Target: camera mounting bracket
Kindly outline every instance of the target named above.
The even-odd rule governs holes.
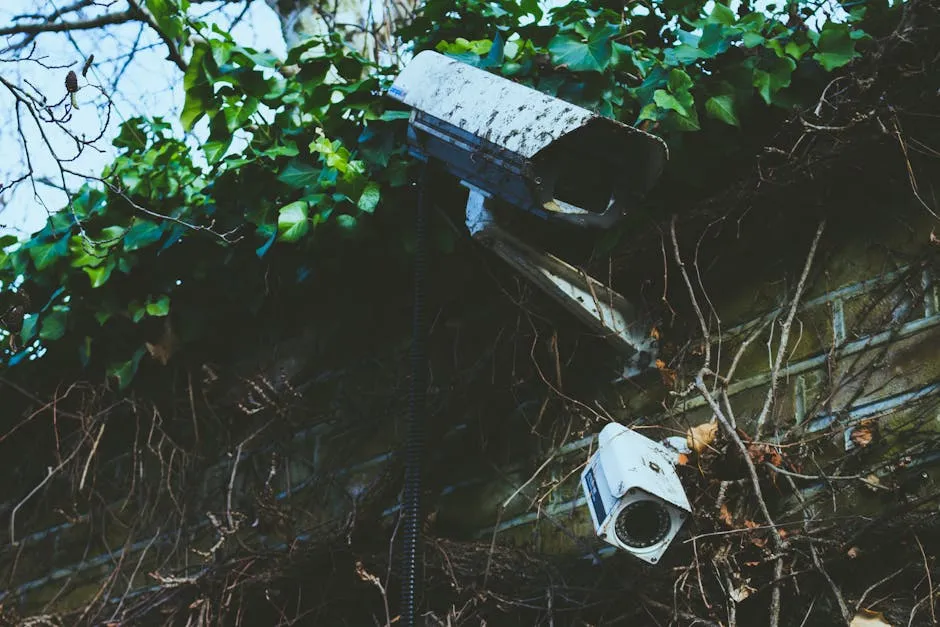
[[[491,250],[509,264],[520,274],[567,309],[615,347],[626,359],[622,378],[632,377],[648,369],[656,354],[656,344],[649,334],[649,325],[634,306],[621,295],[583,271],[548,253],[539,251],[518,239],[498,224],[488,205],[492,201],[484,191],[464,182],[470,190],[466,208],[466,224],[471,236]]]

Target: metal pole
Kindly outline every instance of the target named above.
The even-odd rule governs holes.
[[[421,593],[423,568],[421,546],[421,482],[425,432],[427,373],[426,319],[425,310],[428,244],[427,239],[427,212],[425,196],[428,179],[428,165],[424,164],[419,182],[417,210],[415,225],[413,337],[411,349],[411,384],[409,398],[409,411],[404,452],[405,470],[402,509],[403,548],[402,555],[401,624],[405,627],[415,627],[417,623],[417,606]]]

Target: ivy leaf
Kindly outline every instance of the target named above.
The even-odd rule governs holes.
[[[712,24],[719,24],[729,26],[735,24],[736,20],[736,17],[733,11],[728,7],[719,2],[715,2],[713,10],[706,20],[707,23]]]
[[[225,154],[232,142],[232,134],[227,123],[227,117],[225,112],[216,112],[212,117],[210,123],[210,132],[208,140],[203,146],[203,150],[210,165],[217,163]]]
[[[168,315],[170,307],[170,299],[168,295],[163,294],[155,301],[149,301],[146,306],[146,313],[151,316],[158,317],[162,317]]]
[[[133,322],[136,323],[143,319],[146,314],[146,305],[137,300],[132,300],[128,305],[127,310]]]
[[[616,25],[606,24],[594,28],[585,40],[565,34],[557,35],[550,40],[548,47],[552,61],[557,66],[564,66],[570,71],[586,71],[601,72],[605,70],[611,61],[612,54],[611,37],[617,33],[619,29]]]
[[[79,359],[83,367],[87,367],[91,359],[91,351],[92,339],[90,336],[86,336],[79,348]]]
[[[736,127],[741,127],[735,111],[734,102],[734,97],[730,95],[722,95],[709,98],[705,103],[706,113],[711,117]]]
[[[182,26],[179,19],[175,14],[176,6],[167,0],[146,0],[147,7],[159,26],[162,33],[171,39],[178,39],[182,34]]]
[[[742,41],[743,45],[747,48],[753,48],[764,43],[766,38],[758,32],[745,32],[742,36]]]
[[[141,151],[145,149],[147,144],[145,131],[141,127],[141,118],[132,118],[120,126],[121,130],[111,143],[116,147],[125,148],[129,151]]]
[[[276,227],[273,225],[268,224],[260,226],[256,232],[267,240],[255,250],[257,257],[262,258],[264,257],[276,240],[278,232]]]
[[[280,241],[292,242],[296,242],[309,232],[310,227],[310,223],[308,219],[308,203],[305,201],[296,201],[286,205],[279,210],[278,221],[278,232]]]
[[[381,188],[379,184],[371,180],[366,186],[361,195],[358,202],[358,206],[360,210],[370,214],[373,213],[379,202],[381,197]]]
[[[90,278],[92,288],[97,288],[105,284],[109,279],[116,264],[113,258],[110,258],[107,263],[96,267],[84,267],[83,270]]]
[[[312,185],[316,183],[320,174],[320,170],[312,165],[294,158],[288,164],[278,177],[278,180],[291,187],[300,189]]]
[[[357,219],[353,216],[346,214],[341,214],[336,217],[336,222],[341,228],[349,230],[355,228],[357,224]]]
[[[671,110],[675,111],[683,116],[688,116],[688,111],[682,105],[676,97],[664,90],[659,89],[654,92],[654,101],[657,106],[662,109]]]
[[[505,43],[506,43],[502,33],[497,31],[486,57],[480,62],[479,67],[484,68],[489,68],[500,67],[504,61]]]
[[[726,51],[731,46],[731,39],[728,35],[729,30],[733,35],[735,29],[726,27],[716,23],[712,23],[705,26],[703,30],[703,34],[699,42],[698,47],[707,57],[712,58]],[[721,5],[716,4],[716,8]]]
[[[181,123],[185,131],[190,131],[198,120],[213,108],[213,90],[203,62],[207,53],[207,46],[198,44],[193,51],[188,68],[184,74],[184,81],[185,97],[183,110],[180,117]]]
[[[294,157],[300,153],[295,143],[290,142],[286,142],[283,144],[279,144],[258,153],[263,156],[273,158],[281,156]]]
[[[43,316],[41,328],[39,335],[40,338],[46,340],[58,340],[65,334],[68,311],[68,307],[59,306],[55,306],[51,312]]]
[[[410,118],[411,112],[407,111],[391,110],[387,110],[381,114],[378,119],[385,122],[390,122],[400,120],[406,120]]]
[[[183,110],[181,113],[181,123],[185,131],[190,131],[198,120],[206,113],[206,109],[203,99],[193,94],[193,92],[187,91],[185,98]]]
[[[160,240],[163,234],[163,227],[159,224],[148,220],[138,219],[127,231],[124,237],[124,249],[127,251],[134,251],[148,246]]]
[[[38,314],[29,314],[24,319],[20,333],[20,337],[24,346],[30,343],[35,339],[36,333],[36,328],[38,320]]]
[[[783,58],[774,58],[774,63],[770,64],[767,69],[755,69],[753,76],[753,84],[758,90],[761,96],[767,104],[772,104],[774,95],[780,90],[790,85],[793,70],[796,68],[796,62],[788,56]]]
[[[835,25],[830,23],[826,25],[819,37],[817,45],[818,52],[812,56],[828,71],[832,71],[847,64],[860,55],[855,49],[855,43],[846,24]]]
[[[803,43],[801,44],[794,41],[788,41],[784,48],[784,52],[796,60],[799,61],[805,53],[810,47],[810,43]]]
[[[673,69],[669,75],[668,83],[669,91],[675,94],[689,91],[693,84],[692,80],[686,72],[680,69]]]
[[[203,150],[206,156],[207,162],[211,165],[216,164],[225,154],[228,149],[231,142],[230,140],[214,140],[206,142],[203,146]]]
[[[696,131],[700,130],[700,125],[697,111],[694,107],[690,107],[688,115],[681,115],[676,112],[668,115],[677,130],[685,132]]]
[[[267,67],[274,68],[280,60],[274,55],[267,52],[260,52],[252,48],[245,48],[237,46],[233,48],[233,53],[238,54],[242,54],[249,58],[256,66]]]
[[[145,352],[145,348],[141,346],[128,361],[111,364],[107,369],[107,375],[116,378],[120,389],[123,390],[128,386],[136,374],[141,358]]]
[[[35,246],[28,250],[37,270],[42,271],[54,263],[59,258],[68,254],[68,243],[69,237],[66,236],[54,242]]]

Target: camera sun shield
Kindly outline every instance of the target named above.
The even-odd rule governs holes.
[[[650,188],[660,174],[667,156],[666,144],[657,137],[507,79],[431,51],[420,52],[398,76],[387,94],[414,109],[407,137],[412,152],[421,157],[437,160],[458,178],[520,208],[584,226],[610,227]]]

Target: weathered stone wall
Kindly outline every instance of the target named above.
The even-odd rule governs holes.
[[[893,494],[919,494],[937,480],[938,400],[940,396],[940,324],[935,245],[929,241],[929,215],[899,204],[867,219],[833,219],[827,227],[786,347],[776,344],[813,232],[805,228],[777,231],[779,224],[744,220],[749,240],[768,238],[764,255],[755,255],[755,246],[739,246],[738,229],[726,228],[698,260],[711,319],[712,351],[721,353],[720,368],[726,369],[745,336],[767,324],[743,353],[729,391],[738,425],[747,433],[765,398],[773,354],[786,351],[772,419],[776,434],[813,447],[819,467],[844,457],[843,475],[866,465],[876,468],[874,479]],[[273,547],[317,542],[352,527],[370,499],[379,499],[382,514],[392,521],[399,470],[391,453],[401,438],[397,420],[362,420],[349,429],[350,415],[336,410],[338,396],[361,399],[362,415],[393,406],[399,413],[405,385],[399,376],[366,368],[314,381],[296,392],[323,411],[313,427],[299,431],[286,445],[245,447],[207,467],[183,500],[193,524],[190,528],[135,528],[135,500],[121,497],[61,524],[61,512],[30,516],[17,525],[17,544],[0,548],[4,595],[30,611],[83,606],[115,571],[122,571],[107,590],[114,598],[158,584],[158,574],[198,575],[223,543]],[[701,353],[692,319],[688,336],[662,334],[664,368],[632,380],[598,386],[599,394],[564,406],[578,418],[552,449],[522,434],[512,446],[513,458],[476,459],[478,433],[474,419],[454,409],[436,416],[435,465],[448,480],[431,479],[429,532],[452,537],[491,539],[549,553],[591,553],[598,548],[577,479],[603,421],[613,419],[660,433],[679,433],[712,417],[703,400],[687,389],[688,377]],[[831,491],[825,481],[802,482],[806,497],[818,499],[820,508],[859,513],[875,513],[886,507],[885,494],[853,481]],[[97,472],[122,476],[163,472],[162,468],[141,465],[129,454],[115,457]],[[518,411],[561,423],[566,418],[555,409],[546,417],[532,403]],[[688,299],[674,275],[668,286],[668,300],[678,303]],[[857,447],[851,434],[862,423],[872,434],[871,441]],[[147,443],[170,461],[173,447],[162,441]],[[684,257],[692,260],[697,233],[682,241]],[[713,507],[715,502],[690,493],[695,507]],[[269,472],[283,458],[290,472]],[[693,464],[682,469],[686,480],[698,472]],[[176,488],[165,479],[170,501]],[[776,505],[784,513],[790,505],[784,500]],[[4,506],[3,516],[10,516],[13,503]],[[628,294],[630,286],[613,285]]]

